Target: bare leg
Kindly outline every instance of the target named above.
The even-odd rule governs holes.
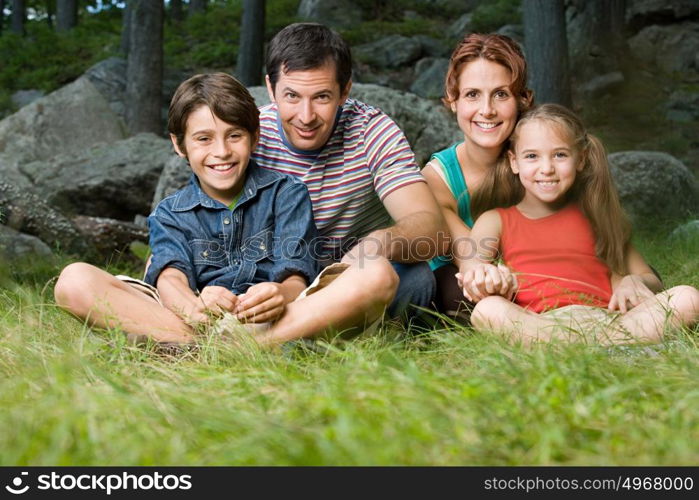
[[[257,341],[263,345],[281,343],[287,341],[319,334],[330,329],[341,331],[352,328],[363,328],[380,317],[395,294],[398,284],[398,278],[389,261],[384,258],[364,259],[361,265],[353,264],[326,287],[300,300],[289,304],[283,316],[265,332],[257,336]]]
[[[502,335],[510,341],[529,344],[539,341],[550,341],[555,333],[561,331],[561,324],[556,321],[527,310],[516,304],[500,296],[489,296],[478,302],[472,312],[471,317],[471,323],[478,332],[491,331]]]
[[[101,328],[120,328],[130,334],[149,337],[158,342],[193,343],[192,329],[183,320],[148,296],[136,290],[103,270],[85,263],[75,263],[66,267],[61,273],[54,291],[56,301],[59,306],[93,326]]]
[[[667,326],[677,327],[694,325],[699,319],[699,291],[691,286],[681,285],[654,295],[620,317],[621,329],[609,333],[611,343],[621,343],[630,339],[643,342],[659,342]]]

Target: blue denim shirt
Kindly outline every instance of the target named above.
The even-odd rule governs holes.
[[[292,274],[302,274],[309,283],[319,271],[310,246],[318,238],[309,195],[304,183],[290,176],[263,169],[251,160],[247,168],[246,177],[242,192],[233,210],[204,194],[194,174],[187,186],[161,201],[148,219],[152,260],[144,279],[154,286],[161,272],[168,267],[176,268],[186,275],[192,290],[199,291],[206,286],[222,286],[237,294],[243,293],[253,284],[272,281],[281,282]]]

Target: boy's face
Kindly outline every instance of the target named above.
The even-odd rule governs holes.
[[[175,136],[170,136],[178,155],[187,158],[194,173],[197,177],[204,192],[212,198],[228,205],[233,201],[242,188],[245,178],[245,173],[251,153],[256,145],[257,136],[252,137],[248,131],[240,127],[227,123],[216,117],[208,106],[202,105],[194,110],[187,119],[184,143],[186,152],[179,149]]]
[[[351,82],[342,90],[336,79],[335,63],[328,63],[318,68],[288,72],[280,71],[278,81],[273,89],[268,76],[266,82],[270,99],[277,104],[280,120],[287,140],[297,149],[311,151],[322,148],[328,141],[332,132],[338,107],[343,105],[349,94]]]

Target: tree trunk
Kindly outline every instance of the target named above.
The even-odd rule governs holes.
[[[190,15],[194,13],[203,12],[206,10],[207,2],[207,0],[190,0],[189,5],[189,13]]]
[[[535,98],[538,103],[552,102],[571,107],[572,105],[570,80],[568,66],[568,48],[566,30],[566,20],[563,0],[523,0],[522,5],[524,28],[524,42],[529,69],[530,87],[534,90]]]
[[[179,23],[179,22],[183,21],[184,17],[184,13],[182,5],[182,0],[170,0],[171,15],[171,19],[175,22]]]
[[[130,31],[131,21],[132,5],[135,0],[126,0],[122,15],[122,32],[121,37],[120,50],[123,55],[128,57],[130,42]]]
[[[131,22],[129,49],[127,63],[127,80],[125,100],[126,104],[126,122],[131,133],[151,132],[161,136],[163,132],[161,117],[162,86],[163,74],[163,24],[164,10],[162,1],[146,0],[132,0],[132,19],[139,22]]]
[[[46,18],[49,29],[53,30],[54,29],[54,25],[53,21],[54,17],[53,4],[52,0],[47,0],[45,1],[46,9]]]
[[[244,0],[243,14],[239,48],[236,70],[237,75],[241,82],[246,86],[253,86],[261,83],[263,63],[264,30],[265,20],[265,0]]]
[[[12,0],[11,31],[16,34],[22,36],[25,34],[24,24],[26,15],[26,6],[24,0]]]
[[[56,30],[60,32],[70,30],[77,26],[77,10],[78,4],[77,0],[57,0],[56,5]]]
[[[0,0],[0,34],[1,36],[3,31],[4,17],[4,12],[5,2],[4,0]]]
[[[629,59],[625,36],[626,25],[625,20],[626,0],[577,0],[571,2],[568,31],[571,61],[572,67],[576,67],[576,76],[578,80],[586,80],[602,74],[618,71]]]

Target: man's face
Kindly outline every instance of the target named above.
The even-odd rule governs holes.
[[[273,89],[268,76],[266,80],[270,99],[277,104],[280,120],[287,139],[296,149],[309,151],[317,150],[323,147],[329,139],[332,132],[338,107],[344,103],[351,87],[351,82],[342,90],[336,78],[334,63],[327,63],[316,69],[288,72],[280,71],[277,83]]]

